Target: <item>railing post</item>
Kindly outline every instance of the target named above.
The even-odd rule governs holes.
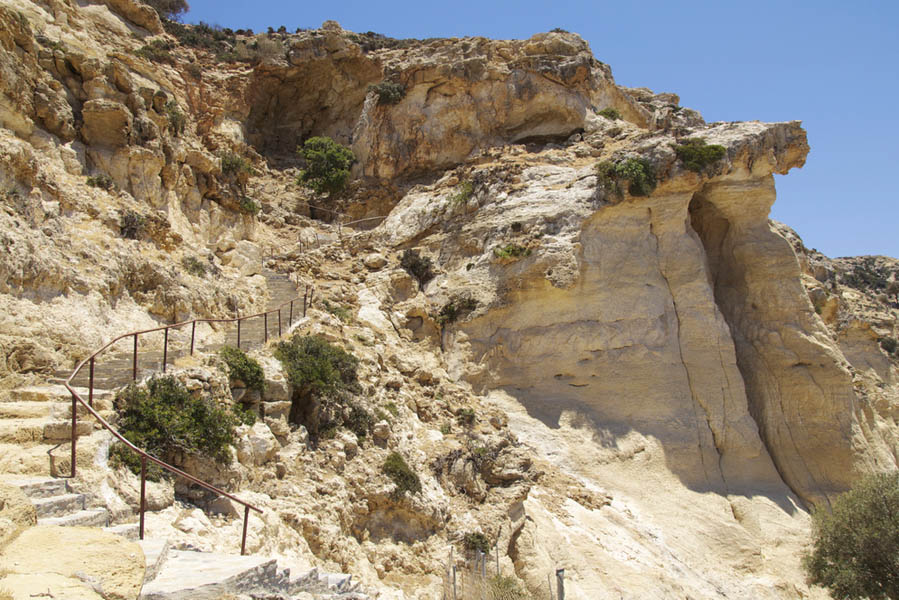
[[[293,306],[293,300],[291,300],[290,303],[289,315],[288,322],[288,327],[292,326]]]
[[[304,319],[306,317],[307,305],[308,285],[306,285],[304,290],[303,303],[303,315]]]
[[[249,506],[245,506],[244,514],[243,529],[241,547],[241,555],[245,555],[246,541],[247,530],[249,511]]]
[[[268,339],[268,321],[267,317],[268,313],[266,311],[264,314],[263,312],[264,320],[264,343],[267,343]]]
[[[240,348],[241,328],[241,321],[239,317],[238,316],[237,325],[237,346],[238,350]]]
[[[72,396],[72,417],[71,440],[71,477],[75,479],[76,473],[76,444],[77,438],[76,434],[77,418],[77,398],[73,391]]]
[[[557,596],[558,600],[565,600],[564,577],[564,569],[556,569],[557,587]]]
[[[145,498],[146,476],[146,456],[141,454],[141,488],[139,514],[140,516],[139,535],[139,539],[144,540],[145,520]]]
[[[167,353],[168,341],[169,333],[169,329],[167,326],[164,331],[164,347],[162,369],[163,373],[166,373]]]
[[[133,366],[133,381],[136,381],[137,377],[137,367],[138,339],[138,335],[136,332],[134,335]]]
[[[93,408],[93,396],[94,378],[95,358],[91,357],[90,361],[89,370],[89,405]]]
[[[196,320],[194,320],[192,324],[191,342],[190,349],[190,355],[192,356],[194,352],[195,335],[196,325]]]
[[[278,311],[278,337],[280,338],[282,334],[282,328],[281,313],[281,309],[279,306]]]

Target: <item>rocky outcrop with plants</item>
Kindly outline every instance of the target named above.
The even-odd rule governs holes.
[[[579,35],[558,30],[511,42],[481,38],[410,40],[347,31],[329,20],[320,29],[258,33],[158,20],[138,2],[10,1],[0,8],[0,375],[4,388],[49,378],[117,334],[188,318],[246,314],[266,306],[266,272],[278,271],[316,289],[313,304],[283,337],[249,351],[221,350],[223,326],[198,327],[197,356],[173,360],[167,380],[116,392],[117,424],[179,466],[264,508],[264,517],[249,520],[248,550],[355,576],[372,597],[441,598],[451,562],[462,568],[481,549],[518,597],[547,598],[547,576],[565,568],[567,597],[824,598],[824,592],[806,584],[800,567],[812,506],[825,506],[863,474],[896,469],[898,266],[890,257],[829,258],[805,247],[794,231],[767,218],[775,197],[774,176],[802,166],[809,148],[801,123],[707,123],[673,94],[620,86]],[[238,552],[242,509],[189,485],[153,476],[147,527],[182,548]],[[110,463],[83,469],[78,484],[118,520],[133,518],[138,495],[136,468],[113,446]],[[147,424],[172,403],[206,417],[165,424],[186,434],[173,445]],[[186,439],[203,425],[199,438],[216,437],[214,450]],[[3,462],[26,474],[38,461]]]

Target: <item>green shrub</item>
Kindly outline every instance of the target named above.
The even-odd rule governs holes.
[[[169,100],[165,105],[165,110],[168,120],[169,130],[173,136],[177,137],[184,132],[186,124],[186,117],[180,110],[179,106],[175,100]]]
[[[894,354],[897,352],[897,348],[899,348],[899,343],[896,339],[889,337],[885,337],[880,339],[880,345],[886,352],[890,354]]]
[[[491,543],[485,534],[478,532],[470,532],[463,535],[463,545],[467,551],[473,553],[479,551],[484,553],[488,553],[491,547]]]
[[[246,196],[242,196],[239,201],[239,205],[241,212],[253,216],[257,215],[260,212],[261,208],[259,204],[251,198]]]
[[[502,247],[495,247],[493,251],[495,257],[502,259],[515,259],[530,256],[531,252],[531,249],[514,243],[510,243]]]
[[[345,419],[343,424],[359,438],[365,438],[371,429],[375,422],[375,418],[372,413],[357,404],[353,403],[350,406],[348,415]]]
[[[474,310],[478,307],[477,301],[469,297],[455,297],[445,304],[441,309],[436,318],[437,323],[442,326],[456,321],[466,314]]]
[[[475,411],[470,408],[462,408],[457,415],[457,418],[460,424],[468,426],[473,425],[475,421],[476,415]]]
[[[419,289],[422,289],[425,284],[432,279],[435,275],[433,271],[433,261],[428,257],[421,257],[418,250],[406,249],[401,257],[400,263],[401,267],[414,277],[415,277],[419,284]]]
[[[532,596],[522,589],[515,577],[499,575],[491,576],[487,581],[487,600],[531,600]]]
[[[170,463],[182,453],[198,453],[211,457],[218,462],[225,463],[231,460],[230,448],[234,440],[234,429],[241,420],[232,410],[220,406],[210,398],[194,397],[174,376],[163,376],[150,379],[145,386],[130,385],[116,398],[116,407],[120,413],[119,432],[133,444],[162,460]],[[135,472],[140,472],[140,458],[120,443],[112,448],[113,464],[123,464]],[[149,471],[152,479],[157,480],[163,471],[153,464]]]
[[[352,321],[352,316],[349,310],[344,306],[337,304],[332,304],[327,300],[323,300],[322,305],[327,312],[337,318],[344,323],[348,323]]]
[[[702,173],[707,167],[723,158],[726,154],[726,150],[723,146],[717,145],[708,145],[702,138],[690,138],[675,146],[675,152],[686,168],[697,173]]]
[[[471,197],[475,187],[471,181],[464,181],[458,185],[454,193],[450,200],[451,205],[466,204]]]
[[[233,381],[238,380],[243,382],[247,388],[259,391],[260,393],[264,391],[265,379],[264,372],[259,362],[255,359],[250,357],[242,350],[238,348],[230,346],[224,346],[220,352],[221,357],[228,369],[229,378]]]
[[[243,157],[233,152],[227,151],[220,154],[222,172],[227,175],[237,175],[242,173],[253,174],[253,169],[249,161]]]
[[[318,336],[308,335],[304,336],[296,335],[291,338],[278,344],[274,354],[282,363],[291,384],[302,393],[308,393],[318,396],[335,396],[344,391],[355,391],[357,384],[358,359],[350,353]]]
[[[399,417],[399,410],[397,406],[394,401],[390,401],[385,404],[385,407],[388,411],[393,417]]]
[[[813,548],[803,559],[809,582],[829,589],[834,598],[879,600],[899,598],[899,561],[895,560],[899,552],[899,473],[894,472],[887,474],[878,474],[865,477],[851,490],[841,495],[833,502],[831,512],[821,506],[812,512]]]
[[[451,433],[452,429],[451,424],[449,423],[443,423],[440,428],[440,430],[443,435],[447,435]]]
[[[202,278],[206,276],[207,272],[207,266],[205,262],[194,256],[185,256],[182,260],[182,266],[187,273]]]
[[[107,191],[111,191],[115,189],[115,184],[111,177],[105,174],[101,174],[96,176],[88,176],[86,182],[87,186],[103,189]]]
[[[596,170],[597,180],[597,187],[606,194],[612,193],[620,199],[623,195],[622,188],[620,182],[623,180],[628,181],[628,192],[633,196],[647,196],[655,189],[656,181],[653,169],[647,160],[642,158],[631,158],[615,163],[609,161],[603,161],[597,164]]]
[[[318,336],[305,336],[295,335],[291,339],[278,343],[274,355],[281,361],[288,378],[294,389],[294,395],[290,421],[305,425],[313,440],[330,437],[340,425],[345,424],[340,401],[345,400],[348,395],[359,391],[357,376],[358,358]]]
[[[404,497],[405,492],[417,493],[421,491],[421,483],[418,475],[411,469],[399,452],[392,452],[387,458],[382,466],[382,472],[392,479],[396,487],[393,493],[394,499]]]
[[[550,30],[550,31],[554,33],[570,33],[569,31],[562,28],[557,27]]]
[[[378,94],[378,105],[389,105],[396,104],[402,100],[406,92],[405,87],[401,84],[389,81],[383,81],[377,84],[373,84],[368,87],[368,91]]]
[[[640,158],[630,158],[615,165],[615,171],[618,178],[627,180],[629,182],[628,191],[632,196],[649,196],[655,188],[656,184],[656,177],[650,164],[646,159]]]
[[[600,110],[598,114],[603,117],[610,120],[618,120],[622,118],[621,114],[617,109],[610,107]]]
[[[186,0],[141,0],[146,4],[154,8],[161,18],[170,20],[177,19],[183,13],[188,12],[190,8]]]
[[[130,209],[126,209],[121,214],[119,223],[121,235],[128,239],[139,239],[144,229],[146,220],[142,215]]]
[[[307,185],[318,194],[325,194],[332,195],[343,190],[350,176],[350,167],[355,160],[352,151],[327,137],[312,137],[307,140],[302,147],[297,150],[306,161],[306,168],[300,173],[297,183]]]
[[[174,64],[175,58],[171,53],[175,46],[171,42],[160,40],[154,40],[149,44],[145,45],[133,52],[137,56],[144,58],[152,62]]]

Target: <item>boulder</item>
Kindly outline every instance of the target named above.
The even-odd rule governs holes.
[[[129,143],[133,122],[133,116],[126,106],[118,102],[104,99],[95,99],[86,101],[82,110],[84,124],[81,130],[82,137],[88,145],[95,145],[117,147],[124,146]]]

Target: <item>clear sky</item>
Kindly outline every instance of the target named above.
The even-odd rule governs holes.
[[[450,2],[414,2],[406,0],[311,2],[188,0],[192,9],[182,20],[264,31],[269,27],[316,27],[329,18],[337,21],[346,29],[359,32],[372,31],[399,38],[484,36],[497,39],[522,38],[557,27],[578,33],[588,41],[596,58],[610,65],[617,83],[680,94],[681,104],[700,111],[707,121],[761,120],[766,121],[803,120],[812,147],[805,168],[777,178],[778,198],[771,215],[796,229],[806,243],[830,256],[884,254],[899,258],[899,193],[892,179],[899,164],[899,0],[758,0],[743,3],[730,0],[555,1],[457,0]]]

